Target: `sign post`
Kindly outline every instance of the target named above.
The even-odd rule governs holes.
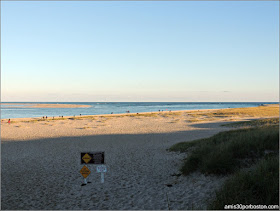
[[[98,166],[97,167],[97,172],[100,173],[101,173],[101,183],[104,183],[104,173],[107,172],[107,169],[105,165],[100,165]]]
[[[105,173],[101,172],[101,183],[104,183],[104,174]]]

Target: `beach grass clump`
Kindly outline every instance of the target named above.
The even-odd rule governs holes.
[[[186,119],[189,121],[187,122],[195,122],[208,121],[212,121],[216,120],[221,117],[217,115],[215,115],[215,113],[207,111],[208,112],[199,112],[189,113]]]
[[[174,119],[169,122],[171,123],[177,123],[181,120],[179,119]]]
[[[180,153],[188,152],[190,148],[194,147],[194,146],[198,145],[206,140],[207,139],[200,139],[196,140],[188,142],[181,142],[174,145],[169,148],[169,151],[182,152]]]
[[[279,127],[274,125],[265,127],[244,129],[222,132],[209,138],[183,143],[179,143],[171,147],[170,150],[173,151],[188,152],[188,155],[181,169],[182,173],[186,175],[192,172],[197,171],[207,174],[212,174],[223,175],[232,173],[241,168],[250,165],[265,155],[266,151],[268,150],[276,153],[279,152]]]
[[[41,122],[46,120],[40,119],[35,119],[31,120],[24,121],[22,122],[29,123],[36,123]]]
[[[142,113],[134,115],[132,116],[137,116],[150,117],[156,117],[159,115],[156,113],[143,113],[141,114]]]
[[[178,116],[182,115],[182,112],[170,112],[166,113],[162,113],[164,114],[158,113],[158,114],[163,117],[167,117]]]
[[[249,169],[240,171],[235,174],[228,180],[224,184],[221,189],[216,192],[216,196],[213,201],[210,202],[208,209],[219,210],[224,209],[225,205],[234,205],[238,204],[249,205],[249,204],[256,205],[262,204],[263,205],[279,205],[279,160],[278,156],[270,156],[263,159],[255,165]]]
[[[190,123],[205,121],[202,119],[193,118],[188,120],[186,121],[188,122],[192,122]]]

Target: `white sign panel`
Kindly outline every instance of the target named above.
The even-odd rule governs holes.
[[[107,172],[107,169],[105,165],[100,165],[98,166],[97,167],[97,172],[100,173]]]

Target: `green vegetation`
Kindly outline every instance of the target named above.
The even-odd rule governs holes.
[[[207,174],[225,174],[232,173],[238,169],[253,163],[264,155],[266,150],[270,150],[277,153],[279,146],[279,133],[278,126],[267,126],[267,127],[244,129],[222,132],[212,137],[191,142],[179,143],[170,148],[171,151],[189,152],[189,155],[181,169],[182,173],[186,175],[197,170]]]
[[[249,204],[256,205],[260,204],[267,205],[279,205],[279,161],[278,156],[273,156],[262,160],[256,165],[247,171],[241,171],[237,173],[231,178],[225,182],[224,186],[216,193],[216,198],[209,204],[209,209],[219,210],[224,209],[225,204]]]
[[[128,116],[129,116],[138,117],[136,116],[141,117],[139,116],[148,117],[156,117],[159,115],[156,113],[141,113],[137,114],[128,114]]]
[[[249,128],[234,130],[220,133],[209,138],[201,139],[189,142],[178,143],[170,148],[171,151],[188,152],[188,155],[181,169],[182,173],[185,175],[195,171],[199,171],[205,174],[228,175],[230,176],[221,189],[216,192],[216,197],[209,204],[208,209],[214,209],[218,210],[223,209],[225,205],[236,204],[249,204],[256,205],[260,204],[267,205],[271,204],[275,205],[279,204],[279,118],[270,118],[245,122],[233,123],[234,126],[244,126]]]
[[[179,116],[183,113],[181,112],[173,112],[163,113],[163,114],[159,112],[159,115],[163,117],[170,117]]]

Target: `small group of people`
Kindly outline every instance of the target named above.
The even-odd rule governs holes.
[[[163,113],[164,110],[158,110],[160,113],[162,111]],[[170,110],[169,110],[170,113],[172,111]],[[167,108],[166,111],[169,111],[168,110]]]
[[[46,119],[47,121],[48,117],[47,116],[43,116],[42,119],[45,120]],[[11,120],[9,118],[8,121],[9,125],[11,122]],[[61,118],[63,118],[63,116],[58,116]],[[53,115],[53,119],[54,121],[54,117]],[[81,113],[80,116],[82,115]],[[2,121],[4,121],[3,119]],[[113,113],[113,112],[112,111],[112,113]],[[74,116],[75,118],[75,115]]]
[[[81,116],[83,114],[80,114],[80,118]],[[75,114],[73,117],[75,118]]]

